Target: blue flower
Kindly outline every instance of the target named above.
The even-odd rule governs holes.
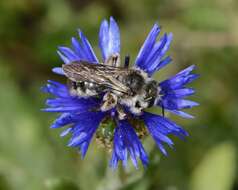
[[[154,114],[144,111],[139,115],[133,113],[124,105],[120,105],[125,109],[127,114],[132,118],[133,122],[128,118],[118,119],[115,108],[105,111],[94,109],[101,106],[103,99],[103,95],[93,96],[88,98],[72,95],[67,85],[49,80],[47,85],[42,88],[43,91],[52,95],[52,98],[47,99],[46,104],[48,107],[43,110],[47,112],[56,112],[60,114],[50,128],[59,128],[67,126],[65,130],[61,133],[61,136],[72,135],[67,146],[80,148],[79,149],[83,158],[86,154],[88,147],[92,139],[102,127],[102,123],[111,118],[115,123],[111,130],[104,126],[103,135],[99,137],[105,142],[107,141],[113,145],[112,156],[110,163],[111,168],[116,168],[120,160],[125,167],[129,156],[136,169],[138,166],[138,158],[145,167],[149,162],[148,156],[141,142],[139,134],[144,130],[144,134],[149,133],[156,143],[161,152],[165,155],[168,155],[164,145],[168,145],[170,148],[174,146],[173,142],[168,135],[174,135],[182,139],[189,134],[175,123],[164,116]],[[155,106],[159,106],[164,110],[185,118],[193,118],[193,116],[181,110],[190,108],[199,104],[185,98],[195,93],[194,89],[185,86],[199,76],[192,73],[195,67],[194,65],[183,70],[170,78],[159,83],[159,92]],[[171,62],[171,58],[166,55],[172,40],[172,34],[165,34],[157,41],[160,31],[160,27],[155,24],[146,39],[136,58],[133,69],[140,70],[150,77],[155,73]],[[77,61],[86,61],[97,65],[99,62],[89,42],[79,29],[79,38],[72,37],[72,48],[64,47],[58,47],[58,53],[65,65]],[[102,62],[104,63],[113,55],[120,55],[120,37],[119,28],[115,20],[111,17],[109,22],[105,20],[102,22],[99,33],[99,45],[102,56]],[[55,67],[52,72],[62,75],[66,75],[61,67]],[[145,124],[138,126],[134,121]]]

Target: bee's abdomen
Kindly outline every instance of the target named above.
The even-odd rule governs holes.
[[[71,83],[69,87],[70,87],[70,90],[72,95],[76,95],[80,97],[80,96],[83,97],[93,96],[97,95],[103,91],[104,90],[103,87],[97,84],[89,82],[82,81],[74,82],[76,81],[71,81]]]

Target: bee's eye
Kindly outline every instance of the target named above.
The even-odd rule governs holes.
[[[140,108],[141,106],[139,101],[136,101],[135,106],[136,108]]]

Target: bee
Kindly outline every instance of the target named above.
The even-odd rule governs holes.
[[[118,118],[121,119],[125,119],[126,115],[125,108],[128,108],[132,113],[136,115],[140,115],[145,108],[151,107],[157,103],[159,99],[159,86],[157,82],[150,77],[143,71],[137,68],[129,68],[129,56],[126,56],[125,60],[124,67],[120,67],[120,56],[116,54],[108,58],[108,59],[105,63],[99,64],[92,63],[85,61],[81,61],[73,62],[69,64],[64,64],[62,68],[66,76],[70,82],[69,88],[72,95],[85,98],[103,95],[103,100],[101,105],[99,109],[102,111],[107,111],[114,108],[117,110]]]

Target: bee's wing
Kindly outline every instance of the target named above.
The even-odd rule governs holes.
[[[66,64],[62,66],[64,72],[67,77],[71,80],[76,82],[81,81],[88,82],[104,86],[104,87],[128,94],[130,93],[130,89],[119,80],[118,81],[118,76],[122,76],[128,74],[128,70],[124,68],[120,67],[116,67],[107,65],[99,64],[92,64],[87,62],[81,61],[79,62],[75,62],[70,64]]]

